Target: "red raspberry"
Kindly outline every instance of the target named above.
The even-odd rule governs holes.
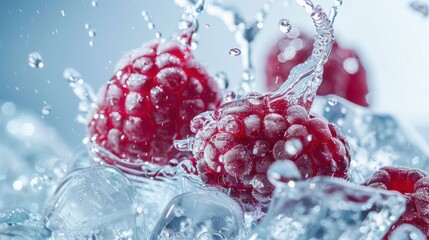
[[[263,207],[269,202],[274,188],[267,180],[267,170],[272,163],[277,160],[293,160],[305,178],[321,175],[346,178],[350,159],[349,147],[345,139],[336,127],[322,118],[316,117],[306,109],[298,105],[290,105],[283,99],[270,104],[267,96],[253,96],[248,98],[226,103],[215,111],[211,119],[196,117],[191,123],[191,130],[197,133],[193,146],[194,156],[197,160],[197,169],[204,182],[225,190],[233,197],[241,203],[245,209],[251,210],[255,203]]]
[[[350,101],[363,106],[369,106],[365,98],[368,93],[368,89],[366,76],[366,72],[354,50],[342,48],[335,42],[334,43],[328,61],[324,66],[323,82],[318,89],[317,94],[322,95],[334,94],[347,99]],[[266,86],[268,90],[275,90],[287,79],[292,68],[300,63],[304,62],[311,55],[314,39],[307,36],[296,30],[288,34],[277,42],[273,47],[268,55],[265,68],[266,74]]]
[[[399,192],[406,198],[406,210],[396,223],[391,228],[384,239],[388,239],[391,233],[396,227],[406,223],[411,224],[418,228],[429,238],[429,174],[421,170],[402,167],[384,167],[374,174],[364,185],[379,189],[391,190]]]
[[[99,92],[96,109],[91,114],[87,128],[91,141],[103,147],[121,159],[119,163],[108,157],[102,157],[107,163],[140,170],[144,162],[150,162],[160,165],[166,165],[171,158],[180,158],[179,152],[173,148],[172,141],[177,138],[184,138],[192,135],[189,126],[190,120],[199,113],[213,109],[220,103],[221,97],[220,92],[215,81],[195,59],[189,49],[174,41],[167,41],[163,42],[155,41],[129,53],[120,61],[119,71]]]

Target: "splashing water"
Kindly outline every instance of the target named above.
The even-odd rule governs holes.
[[[91,86],[84,81],[81,76],[79,72],[72,68],[68,68],[64,70],[63,77],[67,80],[75,95],[80,99],[79,108],[78,107],[79,113],[77,118],[78,122],[86,124],[87,121],[86,114],[96,107],[96,96]]]
[[[205,2],[204,0],[175,0],[175,3],[182,8],[184,12],[181,17],[178,28],[179,28],[179,34],[178,39],[185,47],[189,47],[194,50],[198,45],[196,34],[199,28],[198,18],[204,8]]]
[[[257,35],[263,27],[263,23],[274,0],[266,0],[261,10],[257,13],[254,21],[249,23],[245,21],[243,17],[235,9],[225,6],[220,3],[209,2],[207,5],[207,12],[211,15],[215,16],[221,19],[229,30],[230,31],[235,34],[235,39],[240,48],[229,49],[229,54],[232,56],[237,56],[241,54],[243,71],[242,78],[237,91],[241,99],[241,93],[245,94],[251,92],[254,87],[254,69],[251,57],[252,43]]]

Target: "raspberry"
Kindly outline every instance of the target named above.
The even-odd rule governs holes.
[[[315,116],[302,106],[289,104],[284,100],[279,100],[274,103],[269,102],[267,96],[253,96],[249,97],[224,104],[213,113],[212,119],[208,119],[203,116],[194,118],[191,122],[191,128],[196,134],[192,147],[199,175],[207,184],[218,187],[228,192],[234,198],[240,202],[245,209],[251,210],[255,204],[264,208],[270,200],[274,187],[268,182],[267,175],[268,168],[275,160],[293,160],[305,178],[321,175],[346,178],[350,159],[349,147],[344,137],[334,125],[321,118]]]
[[[201,112],[213,109],[219,104],[221,99],[220,92],[214,79],[209,76],[205,70],[194,58],[190,50],[179,43],[174,41],[167,41],[163,42],[155,41],[129,53],[120,61],[117,73],[107,84],[100,89],[98,96],[96,109],[91,113],[87,129],[90,140],[109,151],[121,159],[119,163],[110,158],[101,156],[104,161],[110,164],[118,164],[130,168],[140,170],[144,162],[150,162],[159,165],[166,165],[171,158],[180,158],[180,154],[172,145],[173,139],[192,136],[189,126],[190,120]]]
[[[353,50],[340,47],[335,41],[334,43],[328,61],[324,66],[324,70],[323,81],[317,92],[318,95],[323,95],[334,94],[345,98],[354,103],[364,106],[369,106],[365,98],[368,93],[368,89],[365,70],[356,54]],[[304,62],[311,54],[314,40],[296,30],[282,38],[273,46],[267,58],[265,67],[266,77],[266,86],[268,90],[275,90],[287,79],[292,68],[300,63]]]
[[[402,224],[411,224],[418,228],[429,238],[429,174],[421,170],[402,167],[384,167],[375,173],[364,185],[379,189],[390,190],[396,191],[402,194],[406,200],[406,209],[402,216],[398,220],[391,228],[384,239],[388,239],[392,231],[398,226]]]

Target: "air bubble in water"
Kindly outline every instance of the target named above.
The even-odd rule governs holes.
[[[330,97],[328,101],[328,104],[331,106],[335,106],[338,102],[337,98],[333,97]]]
[[[279,22],[278,27],[279,25],[279,30],[283,33],[288,33],[290,32],[292,27],[290,21],[287,19],[281,19]]]
[[[29,54],[28,59],[28,63],[30,67],[35,68],[43,68],[44,66],[43,60],[41,54],[37,52],[33,52]]]
[[[229,50],[229,55],[234,56],[239,56],[241,54],[241,50],[237,48],[233,48]]]
[[[50,105],[47,105],[43,106],[43,107],[41,111],[42,114],[45,115],[49,115],[51,111],[51,107]]]

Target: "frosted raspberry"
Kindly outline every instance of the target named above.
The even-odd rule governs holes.
[[[103,147],[121,159],[119,163],[107,157],[101,157],[109,164],[124,165],[128,168],[140,169],[143,162],[150,162],[160,165],[164,165],[172,158],[180,158],[180,154],[172,145],[173,139],[187,137],[192,135],[189,126],[190,120],[196,115],[204,111],[213,109],[220,103],[221,97],[216,82],[209,76],[205,70],[194,58],[190,50],[174,41],[159,42],[155,41],[129,53],[120,61],[116,74],[99,92],[96,110],[91,113],[87,127],[88,134],[91,141]]]
[[[366,96],[368,93],[368,89],[366,76],[366,72],[362,64],[355,51],[343,48],[334,42],[328,61],[324,66],[323,82],[318,89],[317,94],[322,95],[334,94],[347,99],[350,101],[363,106],[367,106]],[[296,29],[279,40],[273,47],[268,55],[265,68],[266,76],[266,86],[268,90],[276,90],[287,78],[292,68],[300,63],[304,62],[311,54],[314,40]]]
[[[267,170],[272,163],[277,160],[291,160],[295,162],[302,175],[306,178],[321,175],[346,178],[350,159],[349,147],[345,139],[336,127],[325,120],[309,113],[307,109],[298,105],[290,105],[285,101],[276,101],[274,105],[267,101],[267,96],[254,96],[224,104],[213,113],[213,118],[205,122],[204,118],[196,117],[191,123],[191,129],[196,132],[196,136],[193,147],[194,156],[197,160],[197,169],[203,181],[210,185],[216,186],[226,191],[246,208],[251,209],[256,203],[262,206],[269,202],[274,188],[267,180]]]
[[[411,224],[418,228],[429,238],[429,174],[421,170],[402,167],[384,167],[374,174],[365,184],[366,185],[377,189],[392,190],[400,193],[406,198],[406,210],[396,223],[391,228],[384,239],[389,239],[390,234],[396,227],[406,223]]]

